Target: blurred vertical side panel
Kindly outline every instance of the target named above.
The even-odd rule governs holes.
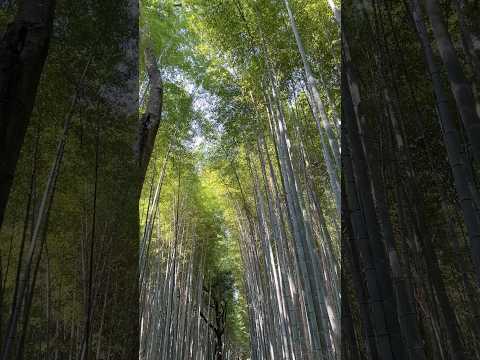
[[[1,159],[0,182],[0,359],[135,359],[138,355],[138,263],[139,229],[138,204],[144,175],[138,153],[138,145],[141,133],[138,116],[138,2],[133,0],[76,1],[69,0],[1,1],[0,6],[0,152]]]
[[[479,299],[480,269],[480,207],[479,186],[480,164],[479,148],[480,142],[480,48],[479,3],[471,0],[422,0],[386,1],[368,0],[356,1],[344,0],[342,6],[342,127],[342,236],[343,359],[478,359],[480,355]]]

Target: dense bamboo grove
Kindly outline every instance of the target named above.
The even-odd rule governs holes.
[[[478,174],[479,168],[478,146],[480,141],[479,88],[479,2],[471,1],[410,0],[400,1],[365,1],[356,2],[346,1],[343,6],[342,141],[343,148],[342,211],[343,242],[342,315],[343,354],[349,359],[478,359],[480,355],[479,302],[479,260],[480,211]]]
[[[189,1],[179,6],[167,1],[160,3],[144,2],[145,54],[144,106],[149,112],[160,83],[164,96],[159,121],[172,129],[163,136],[162,125],[154,154],[158,160],[151,167],[143,194],[143,231],[141,250],[141,359],[321,359],[340,359],[340,222],[340,141],[338,107],[338,47],[339,29],[329,3],[235,1],[216,4],[206,1]],[[179,142],[178,125],[196,129]],[[324,65],[311,57],[309,53],[322,54]],[[178,90],[186,97],[185,108],[178,101]],[[159,74],[148,67],[160,63]],[[307,12],[301,12],[302,5],[309,7]],[[311,18],[317,11],[324,15]]]
[[[21,359],[263,360],[292,359],[471,360],[480,358],[480,43],[479,2],[474,0],[345,0],[341,8],[335,0],[112,0],[96,1],[8,0],[0,5],[0,360]]]

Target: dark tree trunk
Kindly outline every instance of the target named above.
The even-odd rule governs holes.
[[[35,100],[39,81],[48,51],[52,28],[55,4],[55,0],[25,0],[20,2],[18,12],[13,22],[9,24],[0,42],[0,227],[3,220],[4,214],[21,148]]]
[[[466,77],[457,54],[442,13],[441,8],[437,0],[426,0],[426,12],[429,18],[439,51],[440,56],[447,72],[447,75],[460,117],[464,125],[466,134],[470,144],[473,157],[476,161],[480,161],[480,120],[477,114],[475,99],[471,86]]]
[[[222,349],[223,347],[222,338],[223,332],[219,331],[215,331],[216,340],[215,345],[215,359],[218,360],[223,360],[223,353]]]
[[[157,63],[157,58],[149,46],[145,50],[145,57],[146,69],[148,74],[150,86],[147,108],[140,120],[139,129],[139,135],[137,140],[136,149],[138,162],[140,169],[140,175],[142,185],[146,173],[151,155],[153,151],[156,136],[162,116],[163,96],[163,84],[159,67]]]

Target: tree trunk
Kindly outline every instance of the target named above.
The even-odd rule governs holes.
[[[314,76],[309,63],[308,62],[307,57],[301,37],[296,26],[295,20],[288,0],[285,0],[285,3],[289,17],[291,26],[296,40],[297,46],[303,62],[305,74],[307,81],[307,86],[312,97],[313,101],[314,116],[321,136],[326,136],[328,140],[331,153],[332,151],[334,162],[326,165],[335,168],[335,171],[338,171],[340,163],[340,150],[339,145],[328,120],[326,112],[317,87],[317,81]],[[340,208],[339,203],[337,208]]]
[[[411,0],[411,11],[427,64],[428,70],[432,78],[438,113],[443,134],[449,161],[454,178],[455,186],[463,214],[470,242],[471,250],[478,283],[480,284],[480,221],[478,218],[475,207],[474,197],[472,193],[473,188],[470,183],[470,179],[465,158],[463,157],[460,136],[454,122],[453,116],[448,105],[447,99],[437,65],[435,63],[433,52],[430,45],[425,25],[422,20],[421,11],[418,0]]]
[[[0,228],[3,220],[21,148],[33,108],[40,76],[47,56],[52,29],[55,5],[55,0],[25,0],[19,2],[18,12],[13,22],[9,24],[0,44]]]
[[[476,111],[476,104],[471,85],[466,78],[459,60],[443,17],[442,12],[437,0],[426,0],[426,11],[429,17],[442,61],[446,69],[451,88],[471,147],[471,152],[478,163],[480,163],[480,119]]]

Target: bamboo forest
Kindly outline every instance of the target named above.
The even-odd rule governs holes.
[[[479,2],[463,0],[347,1],[343,1],[342,53],[342,232],[342,342],[346,359],[480,359],[479,303],[480,265],[480,199],[479,195],[480,95]]]
[[[478,0],[83,0],[1,0],[0,13],[0,360],[480,360],[480,13]]]

